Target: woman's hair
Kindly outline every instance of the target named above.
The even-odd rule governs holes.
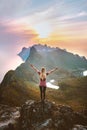
[[[45,79],[46,77],[46,71],[45,67],[42,67],[41,70],[40,77],[41,79]]]
[[[46,71],[45,67],[42,67],[41,70],[42,73],[46,72]]]

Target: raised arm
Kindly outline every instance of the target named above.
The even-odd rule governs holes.
[[[46,73],[50,74],[58,69],[59,68],[55,68],[51,70]]]
[[[30,65],[38,74],[39,71],[34,65],[30,64]]]

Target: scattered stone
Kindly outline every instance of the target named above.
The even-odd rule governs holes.
[[[20,116],[19,108],[17,107],[13,108],[15,107],[11,107],[9,106],[0,104],[0,130],[14,130],[14,126],[19,118]]]
[[[77,114],[77,113],[73,111],[73,110],[70,106],[60,105],[56,105],[56,104],[49,101],[45,101],[44,103],[42,102],[37,102],[30,100],[22,106],[20,112],[20,122],[21,130],[29,130],[27,129],[34,130],[71,130],[75,124],[80,122],[80,124],[82,124],[86,125],[87,121],[87,117],[80,113]]]
[[[79,125],[75,125],[73,129],[72,127],[72,130],[87,130],[87,126]]]
[[[0,130],[87,130],[87,115],[85,113],[87,112],[86,110],[83,112],[77,112],[73,111],[73,110],[70,106],[62,105],[57,105],[54,103],[46,100],[45,102],[37,102],[33,100],[29,100],[23,104],[20,108],[15,107],[15,108],[7,106],[8,105],[0,105]]]

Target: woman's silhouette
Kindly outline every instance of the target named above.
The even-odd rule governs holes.
[[[44,101],[45,100],[46,86],[46,76],[47,76],[59,68],[55,68],[47,72],[46,73],[46,69],[43,67],[42,67],[40,72],[34,65],[30,64],[31,67],[39,74],[40,82],[39,84],[40,92],[41,101]]]

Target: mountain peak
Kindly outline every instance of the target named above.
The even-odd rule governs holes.
[[[51,69],[58,66],[58,68],[62,68],[62,69],[67,71],[70,72],[76,71],[79,70],[79,72],[75,72],[79,74],[72,73],[78,76],[79,75],[81,76],[82,71],[87,70],[87,61],[85,57],[80,57],[80,56],[76,54],[76,55],[72,53],[65,50],[66,49],[61,49],[57,47],[51,47],[46,45],[36,44],[32,46],[28,48],[25,48],[25,46],[19,54],[18,54],[25,62],[28,61],[30,62],[39,68],[40,67],[44,65],[47,69]]]
[[[51,47],[45,44],[45,45],[40,44],[36,44],[32,46],[27,48],[25,47],[23,47],[21,52],[18,54],[22,59],[24,61],[26,61],[28,57],[29,60],[30,53],[33,51],[34,53],[34,51],[37,52],[35,51],[40,52],[46,53],[56,51],[56,52],[65,53],[69,54],[74,55],[74,54],[70,52],[69,53],[66,49],[62,49],[58,47]],[[77,54],[75,54],[75,56],[79,57],[85,60],[87,59],[84,57],[85,56],[81,57]]]
[[[21,52],[17,54],[19,55],[17,56],[20,56],[24,62],[25,61],[26,61],[29,56],[30,52],[30,48],[23,47]]]

